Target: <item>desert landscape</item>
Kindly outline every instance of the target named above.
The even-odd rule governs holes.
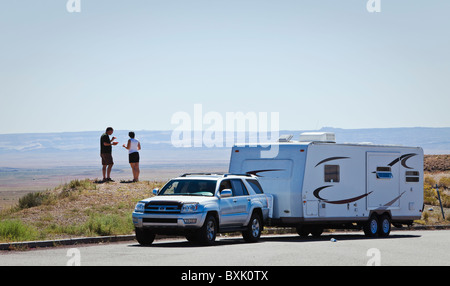
[[[147,168],[143,174],[143,181],[132,183],[126,169],[117,170],[115,174],[116,181],[104,183],[98,180],[96,176],[80,179],[76,179],[42,191],[6,191],[0,192],[2,196],[2,210],[0,210],[0,242],[67,238],[85,236],[121,235],[133,233],[133,226],[130,215],[139,200],[151,196],[153,188],[160,187],[165,183],[166,179],[162,180],[162,176],[172,177],[184,172],[202,171],[199,164],[200,169],[192,168],[179,169],[166,167],[158,170]],[[436,226],[450,224],[450,174],[449,155],[426,155],[424,166],[424,211],[421,219],[416,221],[414,225]],[[226,161],[222,164],[203,166],[205,168],[222,172],[226,170]],[[441,210],[434,185],[438,185],[446,218],[442,217]],[[91,170],[92,174],[96,174],[97,170]],[[91,173],[81,173],[80,176],[87,175]],[[52,182],[49,178],[47,183]]]

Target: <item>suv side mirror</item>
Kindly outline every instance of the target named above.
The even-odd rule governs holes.
[[[153,188],[153,193],[156,197],[157,194],[158,196],[159,188],[155,188],[154,190]]]
[[[232,190],[230,189],[225,189],[223,190],[222,190],[220,194],[220,198],[222,198],[231,197],[232,195]]]

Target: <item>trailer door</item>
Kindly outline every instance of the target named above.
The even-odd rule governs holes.
[[[368,205],[368,209],[374,209],[382,207],[394,208],[399,206],[399,199],[395,200],[400,194],[400,175],[399,164],[391,164],[400,156],[400,152],[367,152],[367,168],[366,172],[367,180],[367,193],[371,193],[367,197]]]

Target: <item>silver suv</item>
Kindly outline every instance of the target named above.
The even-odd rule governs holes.
[[[184,235],[189,241],[196,242],[206,245],[214,245],[217,233],[225,233],[241,231],[246,242],[255,242],[259,240],[264,223],[269,217],[272,207],[273,199],[271,195],[264,194],[256,176],[250,175],[228,174],[210,174],[185,174],[168,182],[161,190],[152,190],[156,196],[138,202],[132,215],[137,241],[143,245],[150,245],[153,241],[156,234],[175,235]]]

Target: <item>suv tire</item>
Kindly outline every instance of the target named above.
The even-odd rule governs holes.
[[[154,240],[156,235],[154,233],[147,229],[143,228],[135,228],[136,239],[138,242],[140,244],[145,246],[146,245],[150,245],[152,244]]]
[[[243,231],[243,237],[245,241],[250,243],[257,242],[260,238],[263,226],[261,220],[260,216],[256,213],[253,213],[249,223],[247,227],[247,230]]]
[[[201,244],[209,246],[214,245],[218,228],[216,218],[212,215],[208,215],[205,220],[204,225],[199,229],[198,234],[198,240]]]

